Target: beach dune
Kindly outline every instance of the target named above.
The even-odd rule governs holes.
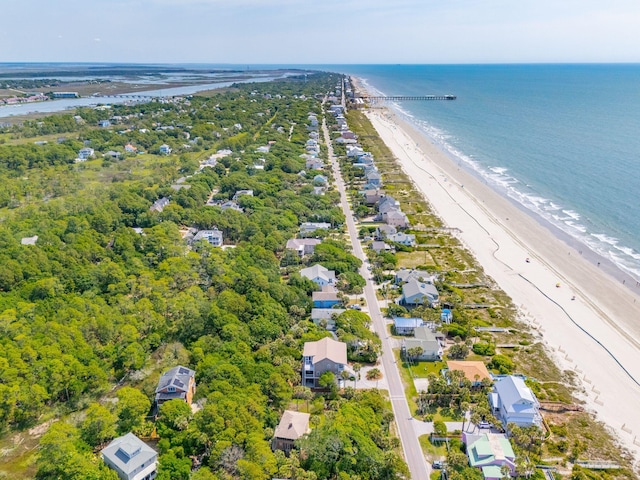
[[[512,299],[522,317],[540,337],[556,364],[563,370],[572,370],[582,385],[581,397],[587,409],[597,414],[597,418],[611,427],[623,445],[640,459],[640,314],[640,298],[636,292],[622,285],[621,277],[614,276],[603,268],[596,259],[566,243],[526,212],[469,173],[412,126],[387,109],[368,110],[366,114],[403,169],[446,225],[460,229],[456,236],[472,253],[485,270]]]

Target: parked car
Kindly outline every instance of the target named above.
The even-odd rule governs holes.
[[[487,429],[492,427],[492,424],[489,423],[485,421],[480,421],[478,425],[478,428],[483,429]]]
[[[443,466],[443,462],[439,460],[437,460],[432,463],[432,468],[435,469],[441,469]]]

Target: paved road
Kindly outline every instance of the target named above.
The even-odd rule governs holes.
[[[414,421],[404,394],[403,385],[397,367],[388,335],[385,322],[381,313],[370,271],[368,269],[368,262],[358,238],[356,227],[351,209],[347,199],[345,186],[339,169],[339,165],[334,155],[326,122],[323,120],[322,128],[327,144],[329,156],[337,186],[341,199],[342,208],[346,217],[346,224],[353,248],[353,254],[364,262],[359,272],[367,281],[364,291],[365,296],[374,328],[382,340],[382,368],[387,380],[391,402],[406,460],[411,474],[411,478],[415,480],[429,480],[430,468],[426,462],[413,427]]]

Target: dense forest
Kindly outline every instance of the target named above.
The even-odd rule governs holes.
[[[296,236],[301,222],[327,222],[339,230],[344,220],[336,191],[314,194],[313,174],[304,172],[308,114],[323,115],[319,99],[337,83],[338,75],[318,74],[304,79],[236,86],[222,93],[129,106],[79,110],[4,129],[0,134],[0,326],[0,425],[6,436],[54,420],[39,441],[35,465],[8,474],[43,479],[112,479],[114,475],[96,454],[110,439],[130,431],[158,442],[160,479],[269,479],[273,477],[304,479],[395,479],[407,472],[390,431],[390,406],[377,390],[309,395],[299,385],[303,342],[320,339],[329,333],[309,321],[310,294],[317,286],[296,273],[302,262],[283,253],[286,241]],[[196,370],[198,411],[194,413],[183,401],[163,403],[156,417],[150,416],[154,390],[161,371],[181,363]],[[272,453],[269,443],[281,414],[294,403],[312,413],[312,434],[300,444],[303,454]],[[360,286],[356,258],[349,254],[338,236],[317,251],[313,259],[342,273],[346,290]],[[223,232],[225,248],[215,248],[202,241],[191,245],[183,238],[186,230],[216,228]],[[344,338],[368,334],[367,319],[355,311],[339,321]],[[374,360],[378,338],[368,338],[369,351],[349,351],[353,359]],[[233,151],[208,169],[199,166],[221,148]],[[238,209],[221,209],[220,202],[231,200],[239,189],[254,192],[237,198]],[[92,148],[94,156],[81,163],[76,160],[81,148]],[[161,212],[149,209],[160,197],[171,200]],[[160,144],[172,147],[171,155],[159,155]],[[111,120],[111,128],[98,128],[98,120]],[[255,151],[268,144],[268,151]]]

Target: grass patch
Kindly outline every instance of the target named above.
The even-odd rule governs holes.
[[[398,260],[397,269],[404,268],[410,269],[422,266],[429,268],[435,267],[436,265],[430,253],[426,251],[414,251],[412,252],[397,252],[396,257]]]
[[[447,452],[446,445],[442,442],[438,442],[437,446],[436,444],[431,443],[430,439],[430,435],[423,435],[419,437],[419,442],[423,452],[429,462],[433,462],[435,460],[440,460],[446,458]]]

